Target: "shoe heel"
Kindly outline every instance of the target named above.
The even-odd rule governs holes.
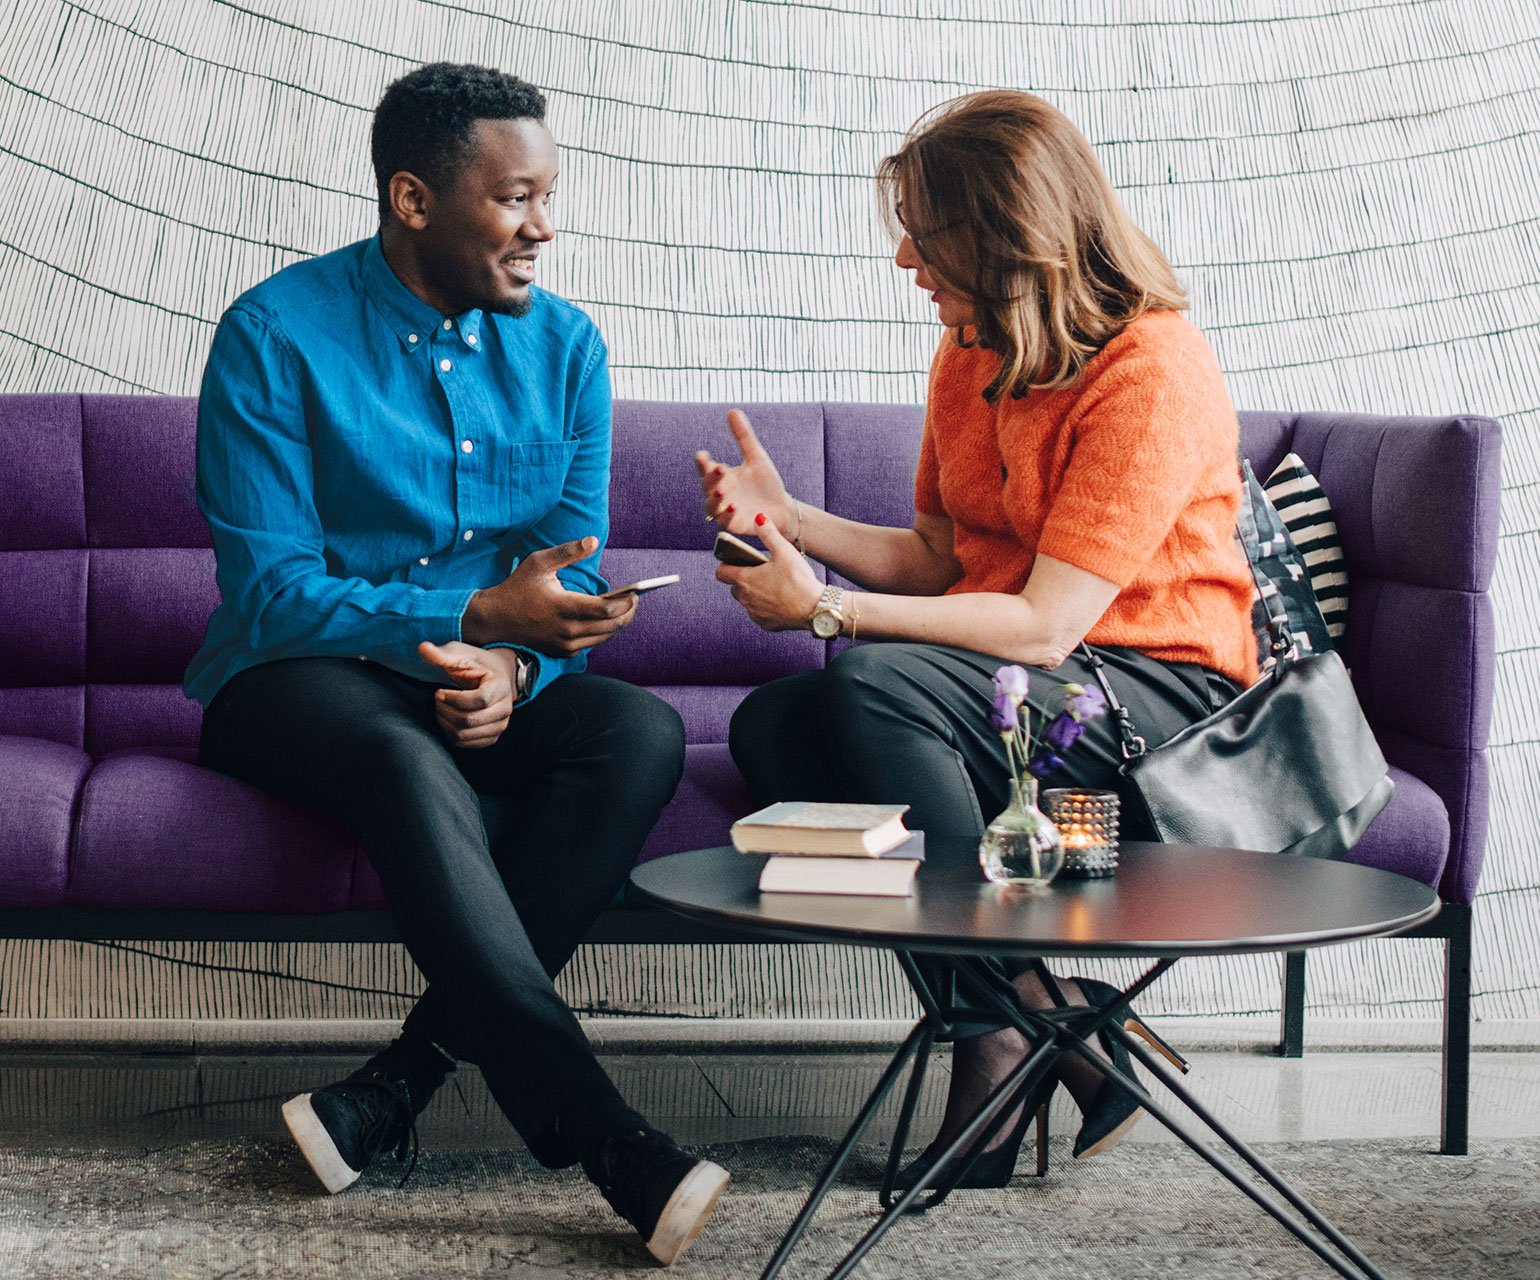
[[[1190,1064],[1144,1022],[1137,1017],[1129,1017],[1123,1024],[1126,1031],[1136,1034],[1146,1041],[1152,1048],[1181,1072],[1185,1074],[1190,1071]]]
[[[1047,1175],[1049,1164],[1049,1105],[1045,1103],[1039,1107],[1036,1117],[1036,1176],[1041,1177]]]

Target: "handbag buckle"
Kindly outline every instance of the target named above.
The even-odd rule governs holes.
[[[1122,744],[1122,753],[1126,761],[1141,757],[1146,753],[1147,745],[1142,736],[1134,735]]]

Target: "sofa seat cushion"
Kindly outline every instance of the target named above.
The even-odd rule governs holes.
[[[682,851],[728,844],[731,823],[757,806],[724,743],[698,743],[687,746],[685,772],[674,798],[650,834],[637,861],[641,862]]]
[[[1449,853],[1450,828],[1447,810],[1439,795],[1421,779],[1391,764],[1389,773],[1396,786],[1390,802],[1369,826],[1360,841],[1346,856],[1346,861],[1394,872],[1434,888],[1438,886]]]
[[[89,757],[79,749],[61,743],[28,737],[0,735],[0,908],[50,907],[63,904],[67,893],[71,829],[80,788],[92,765]]]
[[[68,898],[75,905],[307,913],[343,909],[348,903],[358,846],[349,833],[317,815],[211,771],[175,754],[124,750],[104,757],[85,779]]]

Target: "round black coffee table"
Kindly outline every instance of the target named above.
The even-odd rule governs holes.
[[[642,899],[698,920],[799,941],[883,947],[894,951],[925,1013],[898,1051],[763,1273],[766,1280],[779,1270],[867,1125],[912,1058],[913,1065],[880,1196],[885,1212],[830,1276],[845,1276],[901,1214],[940,1204],[965,1170],[931,1181],[955,1154],[986,1143],[1022,1097],[1048,1076],[1059,1052],[1077,1052],[1130,1091],[1143,1107],[1343,1275],[1380,1277],[1373,1265],[1312,1206],[1216,1119],[1114,1015],[1184,956],[1293,951],[1411,929],[1438,914],[1437,893],[1402,876],[1354,865],[1238,850],[1125,843],[1115,879],[1057,881],[1045,891],[1030,893],[989,884],[978,867],[975,842],[930,839],[912,898],[758,893],[757,880],[765,858],[722,847],[678,854],[642,864],[630,879]],[[1024,1032],[1036,1047],[906,1193],[895,1197],[893,1183],[932,1043],[950,1036],[954,1021],[978,1021],[981,1013]],[[1115,998],[1089,1007],[1065,1007],[1041,957],[1142,957],[1156,962]],[[1117,1041],[1300,1215],[1296,1217],[1131,1076],[1112,1069],[1084,1043],[1099,1032]],[[1062,1007],[1042,1013],[1024,1012],[980,957],[1013,957],[1032,962]],[[928,957],[945,980],[926,979],[913,955]]]

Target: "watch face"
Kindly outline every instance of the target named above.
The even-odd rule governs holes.
[[[831,639],[839,633],[841,621],[834,613],[821,611],[814,614],[811,621],[811,628],[815,636],[821,639]]]

